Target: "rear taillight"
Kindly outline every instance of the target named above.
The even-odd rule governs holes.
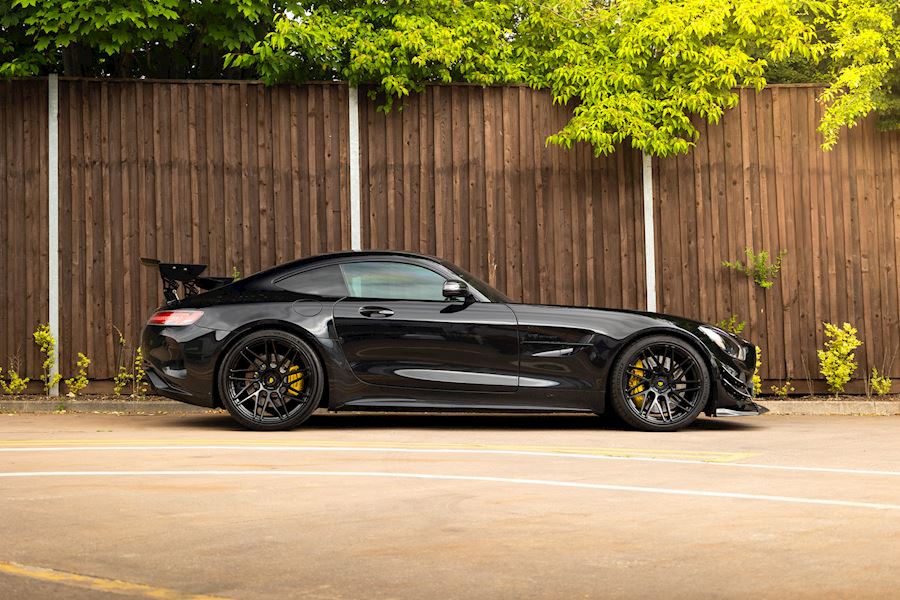
[[[168,311],[159,311],[150,317],[148,325],[173,326],[184,326],[193,324],[203,315],[203,311],[179,310],[172,310]]]

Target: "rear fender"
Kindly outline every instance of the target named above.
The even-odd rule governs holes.
[[[227,333],[223,340],[221,349],[217,357],[213,381],[213,392],[214,400],[217,406],[222,406],[218,388],[218,373],[224,356],[243,338],[247,335],[254,332],[268,329],[286,332],[296,335],[308,343],[322,364],[326,374],[326,378],[321,405],[329,406],[329,382],[333,380],[336,369],[335,361],[343,361],[343,356],[335,340],[330,337],[319,337],[301,325],[293,322],[275,319],[267,319],[249,323]]]

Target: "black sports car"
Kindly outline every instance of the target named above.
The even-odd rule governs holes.
[[[679,317],[643,312],[515,303],[466,271],[437,258],[401,252],[365,251],[321,255],[284,264],[237,281],[199,276],[206,266],[143,261],[160,269],[167,304],[152,315],[142,335],[148,379],[159,394],[195,405],[225,408],[248,429],[275,430],[297,427],[319,406],[334,410],[584,411],[600,414],[610,408],[629,425],[648,431],[676,430],[690,424],[701,413],[722,416],[758,414],[766,410],[753,402],[755,346],[718,328]]]

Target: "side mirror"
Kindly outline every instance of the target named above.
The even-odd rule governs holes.
[[[443,296],[448,299],[466,299],[470,294],[467,284],[465,282],[457,280],[447,280],[443,285]]]

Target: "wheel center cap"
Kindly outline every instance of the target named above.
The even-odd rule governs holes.
[[[276,375],[272,374],[266,374],[262,379],[263,385],[268,388],[274,388],[278,387],[279,383],[279,379]]]

